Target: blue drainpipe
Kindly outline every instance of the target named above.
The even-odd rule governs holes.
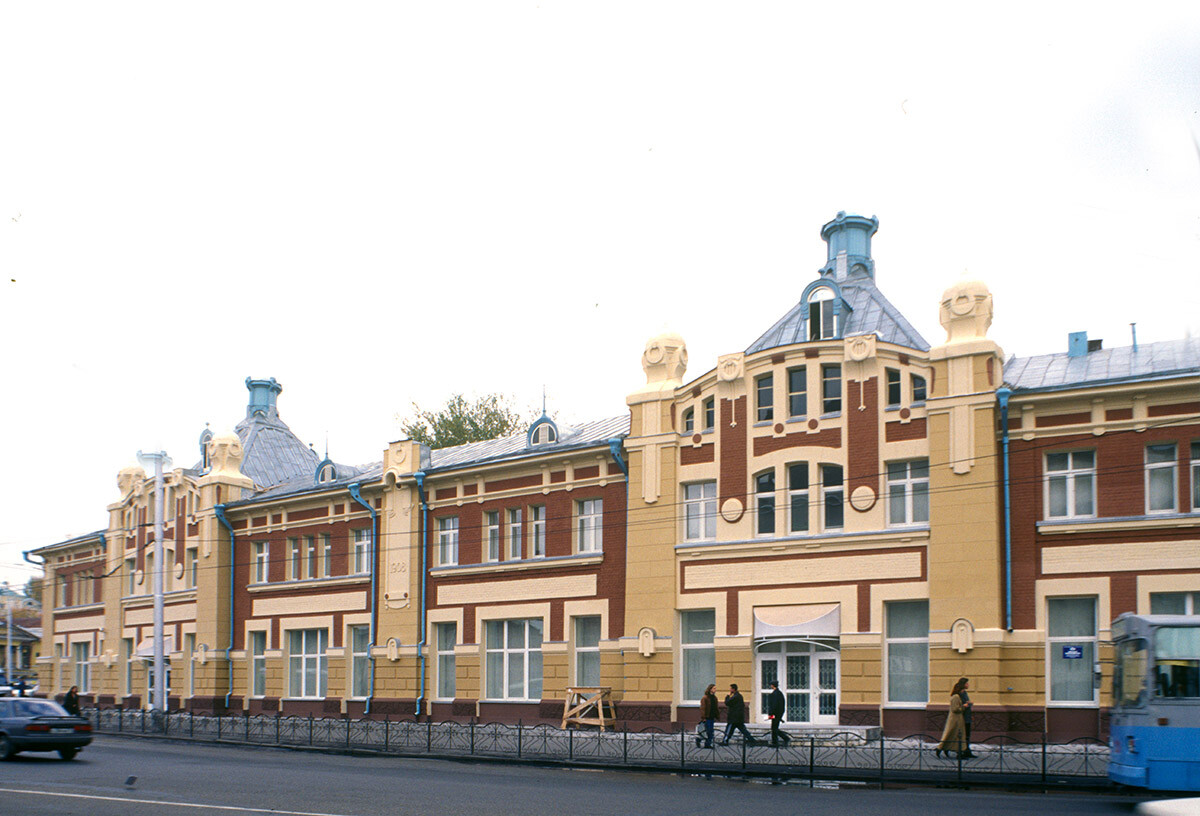
[[[421,519],[418,536],[421,559],[420,624],[420,638],[417,644],[417,654],[420,666],[420,677],[415,716],[421,716],[425,698],[426,672],[426,659],[424,648],[426,644],[427,616],[427,579],[425,531],[427,527],[428,503],[424,484],[426,475],[423,471],[414,472],[421,509]]]
[[[627,462],[623,458],[621,451],[623,440],[620,438],[613,438],[608,440],[609,449],[615,463],[627,479],[629,475]]]
[[[1013,632],[1012,613],[1012,569],[1011,534],[1010,466],[1008,412],[1008,405],[1012,390],[1003,386],[996,391],[1001,413],[1003,488],[1004,557],[1005,561],[1005,627],[1008,632]]]
[[[375,647],[377,619],[377,582],[379,546],[377,536],[377,512],[362,496],[360,490],[360,483],[353,483],[348,486],[349,492],[353,499],[369,511],[372,519],[372,532],[371,536],[372,550],[369,633],[368,658],[370,665],[368,696],[365,702],[364,716],[369,715],[374,694],[375,678],[375,658],[373,651]]]
[[[224,707],[228,711],[233,691],[233,676],[230,656],[234,645],[235,618],[234,613],[235,567],[236,563],[235,552],[235,533],[225,514],[226,508],[224,504],[215,504],[214,510],[217,520],[228,530],[230,538],[229,589],[229,644],[225,651],[225,656],[228,678],[228,689],[225,699]]]

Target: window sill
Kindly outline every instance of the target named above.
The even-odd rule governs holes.
[[[1048,520],[1036,522],[1036,528],[1039,533],[1049,535],[1087,532],[1116,531],[1163,528],[1195,527],[1200,525],[1200,513],[1183,514],[1175,513],[1120,517],[1101,517],[1081,519]]]
[[[58,614],[73,613],[77,612],[97,610],[101,610],[105,607],[103,602],[92,602],[94,603],[60,606],[53,607],[53,613]]]
[[[587,566],[598,565],[603,562],[603,552],[599,553],[585,553],[568,556],[529,558],[515,561],[491,562],[475,565],[450,565],[435,567],[430,570],[430,576],[466,575],[499,572],[514,572],[563,566]]]
[[[288,581],[251,584],[246,587],[247,591],[251,593],[260,593],[278,591],[285,591],[299,588],[322,587],[328,587],[369,582],[370,574],[359,574],[361,575],[343,576],[333,578],[292,580]]]
[[[926,702],[885,702],[882,707],[889,709],[920,710],[924,710],[931,704]]]
[[[1094,701],[1090,702],[1083,701],[1079,702],[1046,702],[1046,708],[1067,709],[1099,709],[1099,703]]]
[[[478,702],[492,704],[500,703],[523,704],[542,703],[542,698],[532,699],[534,698],[481,698]]]

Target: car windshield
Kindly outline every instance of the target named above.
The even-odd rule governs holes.
[[[49,700],[26,699],[11,700],[13,707],[13,716],[18,717],[61,716],[68,716],[67,712],[58,704]]]

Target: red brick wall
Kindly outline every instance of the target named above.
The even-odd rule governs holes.
[[[895,421],[885,423],[885,442],[893,442],[927,438],[927,423],[925,418],[914,418],[907,424]]]
[[[857,487],[865,485],[878,495],[880,463],[879,446],[878,378],[870,378],[864,382],[849,380],[847,384],[847,401],[846,406],[848,445],[847,460],[848,482],[846,496],[850,495]],[[861,404],[863,410],[857,410]]]
[[[747,438],[746,397],[742,396],[735,400],[719,399],[718,417],[721,446],[718,486],[719,505],[729,498],[735,498],[747,505]],[[736,423],[735,427],[730,427],[732,423]]]

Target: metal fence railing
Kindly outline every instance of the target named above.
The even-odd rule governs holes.
[[[542,724],[470,723],[235,714],[217,716],[178,711],[167,713],[111,708],[84,711],[98,733],[155,734],[179,739],[349,750],[365,750],[401,755],[510,758],[517,760],[723,772],[765,772],[787,776],[834,777],[849,779],[935,777],[966,781],[1003,778],[1034,782],[1103,780],[1107,775],[1108,747],[1103,741],[1084,738],[1067,743],[1033,742],[1000,736],[971,744],[974,758],[966,759],[935,754],[936,743],[923,735],[866,740],[858,733],[838,733],[821,737],[796,735],[786,747],[775,748],[764,742],[736,742],[708,749],[697,746],[694,730],[664,731],[654,728],[638,731],[565,730]]]

